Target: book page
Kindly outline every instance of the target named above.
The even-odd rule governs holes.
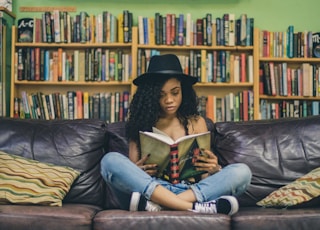
[[[204,135],[206,133],[210,133],[210,131],[208,131],[204,133],[200,133],[194,134],[183,136],[175,140],[174,140],[164,132],[155,127],[152,127],[153,132],[151,133],[158,134],[160,134],[166,137],[167,138],[163,138],[159,136],[160,138],[160,140],[164,140],[164,141],[168,140],[168,142],[165,142],[169,144],[172,143],[172,144],[181,142],[182,141],[187,139],[191,139],[198,136]],[[169,141],[170,138],[170,143]],[[157,136],[159,135],[155,135]]]

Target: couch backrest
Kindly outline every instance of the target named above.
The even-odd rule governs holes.
[[[302,176],[315,168],[320,166],[320,116],[314,116],[305,118],[288,118],[276,120],[266,120],[243,122],[223,122],[215,124],[214,135],[214,141],[215,145],[214,150],[223,165],[240,162],[245,163],[249,166],[253,174],[252,182],[247,191],[239,200],[241,205],[255,205],[256,202],[263,198],[276,189],[285,185]]]
[[[56,120],[52,121],[36,120],[25,120],[4,118],[0,118],[0,150],[5,152],[40,161],[73,168],[81,172],[80,176],[74,183],[71,189],[65,198],[63,202],[92,204],[102,206],[105,198],[105,185],[100,174],[100,160],[105,153],[107,148],[107,128],[104,122],[96,120]]]

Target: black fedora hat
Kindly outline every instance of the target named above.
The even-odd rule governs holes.
[[[135,79],[133,81],[134,84],[138,86],[142,84],[141,83],[150,81],[151,80],[156,80],[156,78],[161,77],[167,77],[165,78],[174,77],[178,77],[181,81],[185,81],[191,83],[189,84],[194,84],[197,82],[197,78],[183,73],[181,65],[179,60],[177,56],[173,54],[165,54],[163,55],[156,55],[151,57],[147,71],[147,72],[139,76]]]

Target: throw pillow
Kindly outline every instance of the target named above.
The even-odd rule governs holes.
[[[320,167],[313,170],[312,171],[291,183],[278,189],[278,190],[274,191],[266,197],[257,203],[257,205],[265,207],[288,207],[296,205],[312,200],[320,195]]]
[[[36,204],[54,206],[62,206],[62,201],[65,196],[66,195],[75,179],[79,176],[79,172],[69,167],[55,165],[46,163],[42,163],[38,161],[24,158],[19,156],[13,155],[0,151],[0,204]]]

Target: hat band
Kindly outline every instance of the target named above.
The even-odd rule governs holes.
[[[161,70],[157,71],[153,71],[148,73],[163,74],[180,74],[178,75],[183,74],[182,72],[173,70],[172,70]]]

